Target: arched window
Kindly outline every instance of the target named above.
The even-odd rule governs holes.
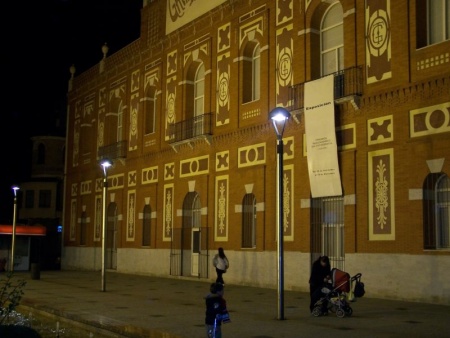
[[[121,89],[116,89],[109,99],[109,110],[104,115],[103,140],[103,146],[108,146],[123,140],[123,124],[124,110],[126,107],[124,100],[124,91]],[[91,138],[88,138],[86,142],[90,144],[92,143]],[[83,137],[82,135],[79,137]]]
[[[203,116],[205,107],[204,106],[205,82],[205,68],[203,63],[198,66],[195,77],[194,86],[194,95],[193,99],[194,111],[194,119],[193,132],[194,132],[193,136],[203,135]]]
[[[195,116],[199,116],[204,114],[204,95],[205,89],[204,91],[205,81],[205,68],[203,63],[198,66],[194,82],[194,114]]]
[[[437,249],[450,249],[450,179],[447,175],[443,176],[438,180],[437,184],[436,199],[437,203],[436,207],[436,223],[437,245]]]
[[[343,12],[342,7],[339,2],[334,2],[327,10],[324,15],[322,20],[320,33],[321,39],[321,77],[334,73],[344,68],[344,47],[343,20]]]
[[[252,194],[246,194],[243,199],[242,208],[243,206],[242,215],[242,248],[255,248],[256,246],[256,197]]]
[[[254,101],[259,100],[260,96],[260,80],[261,76],[260,71],[260,44],[254,41],[250,41],[247,45],[244,50],[243,61],[243,103],[246,103]]]
[[[432,173],[427,176],[423,185],[423,216],[424,238],[424,249],[450,249],[450,178],[444,173]]]

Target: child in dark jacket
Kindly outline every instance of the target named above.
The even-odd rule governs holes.
[[[223,298],[224,290],[224,286],[220,283],[212,283],[210,287],[210,292],[205,298],[206,309],[205,318],[205,323],[207,334],[207,338],[222,338],[221,324],[230,322],[229,313],[228,313],[225,299]]]

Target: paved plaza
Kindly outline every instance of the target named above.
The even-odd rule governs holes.
[[[29,272],[16,272],[16,277],[27,280],[21,305],[22,309],[46,312],[110,331],[117,337],[184,338],[205,338],[204,321],[205,306],[203,298],[209,291],[210,281],[121,274],[107,271],[106,276],[106,292],[101,292],[101,273],[82,271],[42,271],[39,279],[32,279]],[[269,289],[226,284],[225,295],[232,322],[223,326],[223,338],[288,338],[311,337],[331,338],[350,337],[447,337],[450,326],[450,306],[370,298],[370,288],[366,288],[366,295],[351,304],[353,311],[352,317],[338,318],[333,314],[323,317],[312,317],[309,312],[309,294],[304,292],[284,291],[284,304],[285,320],[277,320],[278,302],[278,293],[276,289]]]

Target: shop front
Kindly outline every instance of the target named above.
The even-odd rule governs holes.
[[[16,225],[15,230],[14,261],[14,271],[28,271],[30,268],[30,263],[39,259],[39,252],[35,253],[32,249],[32,241],[37,240],[42,236],[46,236],[46,228],[41,225],[35,225],[31,226],[27,225]],[[0,225],[0,271],[4,271],[9,270],[8,266],[11,260],[13,229],[13,225]]]

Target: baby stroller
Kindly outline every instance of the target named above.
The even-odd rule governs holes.
[[[329,286],[322,288],[323,297],[322,297],[315,303],[312,311],[312,315],[317,317],[323,314],[323,310],[325,303],[326,305],[327,311],[335,312],[336,316],[341,318],[347,316],[352,316],[353,311],[347,299],[347,294],[350,292],[352,283],[356,281],[360,281],[361,273],[359,273],[352,277],[347,273],[334,267],[331,271],[331,282]]]

